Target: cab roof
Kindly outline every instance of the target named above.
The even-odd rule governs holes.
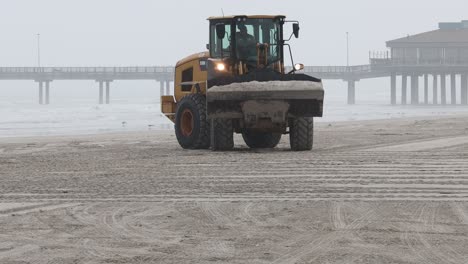
[[[281,18],[285,18],[285,16],[283,15],[232,15],[230,16],[213,16],[208,18],[207,20],[216,20],[229,19],[233,19],[237,17],[242,17],[254,19],[270,19]]]

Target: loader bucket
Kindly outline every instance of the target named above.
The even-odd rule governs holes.
[[[208,118],[241,118],[248,119],[248,115],[252,115],[258,118],[264,115],[279,122],[281,118],[284,122],[288,117],[321,117],[323,114],[323,106],[324,92],[321,80],[304,74],[293,74],[287,75],[271,72],[260,72],[244,76],[222,77],[208,81],[207,102]]]

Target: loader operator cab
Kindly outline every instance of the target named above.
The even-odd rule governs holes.
[[[245,72],[257,69],[269,68],[281,72],[284,64],[283,47],[283,25],[285,22],[285,16],[271,16],[267,17],[263,16],[234,16],[232,17],[225,17],[209,18],[210,22],[210,42],[209,46],[211,58],[225,61],[232,68],[236,65],[242,64]],[[234,68],[242,68],[239,65]]]

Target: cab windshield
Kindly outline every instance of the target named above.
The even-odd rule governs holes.
[[[214,24],[210,28],[210,33],[211,39],[210,43],[211,51],[211,56],[215,58],[223,58],[234,57],[249,64],[256,64],[258,59],[257,44],[267,44],[267,58],[268,64],[274,63],[280,59],[280,47],[279,42],[280,26],[279,22],[273,19],[245,19],[241,21],[236,21],[236,24],[232,28],[230,22],[225,22],[225,31],[226,33],[223,39],[218,39],[216,36],[216,28]],[[236,54],[231,54],[233,52]]]
[[[257,44],[267,44],[267,60],[269,64],[279,60],[279,23],[271,19],[247,19],[243,21],[236,23],[236,57],[239,59],[248,63],[256,64],[258,59]]]

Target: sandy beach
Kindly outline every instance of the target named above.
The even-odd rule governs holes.
[[[317,123],[313,152],[290,152],[288,139],[285,135],[279,147],[273,150],[249,150],[237,135],[234,151],[221,153],[204,150],[181,150],[171,130],[91,135],[42,137],[9,137],[0,139],[0,263],[311,263],[468,263],[468,115],[444,117],[423,117],[373,121],[325,122]]]

